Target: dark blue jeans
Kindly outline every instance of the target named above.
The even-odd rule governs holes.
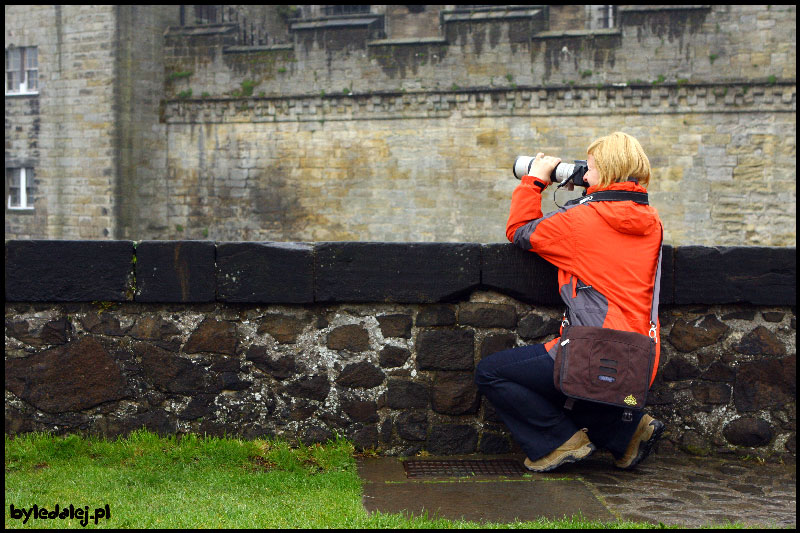
[[[567,397],[555,388],[553,382],[554,362],[541,343],[507,350],[491,354],[479,362],[476,369],[475,382],[482,394],[491,402],[500,418],[531,460],[537,460],[554,450],[582,428],[588,428],[588,438],[599,448],[608,449],[617,460],[623,455],[643,414],[643,411],[633,410],[633,420],[625,423],[622,419],[623,408],[584,401],[576,401],[571,411],[563,408]]]

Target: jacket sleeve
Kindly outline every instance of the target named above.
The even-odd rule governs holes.
[[[509,241],[525,250],[534,252],[559,268],[569,271],[573,271],[574,245],[568,210],[563,208],[543,216],[541,204],[543,190],[538,184],[546,185],[546,183],[532,176],[524,176],[512,195],[511,206],[506,228],[506,234]]]

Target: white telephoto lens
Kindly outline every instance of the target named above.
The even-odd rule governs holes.
[[[513,173],[516,178],[519,179],[528,174],[533,161],[536,158],[528,156],[518,156],[515,161],[513,168]]]
[[[575,164],[559,163],[555,170],[556,182],[560,183],[567,179],[574,172]]]

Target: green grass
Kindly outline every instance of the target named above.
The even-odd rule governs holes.
[[[511,524],[490,524],[379,513],[367,514],[361,503],[361,483],[356,471],[353,445],[340,437],[323,445],[293,446],[282,440],[245,440],[194,436],[162,438],[141,429],[125,438],[112,441],[75,436],[55,437],[43,434],[28,434],[5,439],[5,524],[7,528],[47,528],[82,527],[77,519],[29,519],[27,523],[11,519],[10,506],[27,509],[35,504],[53,511],[56,504],[82,508],[88,505],[90,517],[95,509],[109,504],[111,520],[89,521],[88,527],[142,528],[242,528],[259,527],[282,528],[502,528],[510,527],[543,528],[654,528],[652,524],[625,522],[602,523],[587,521],[579,517],[558,521],[544,520]]]

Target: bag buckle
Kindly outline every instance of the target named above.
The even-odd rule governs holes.
[[[622,421],[625,422],[631,422],[632,420],[632,410],[628,409],[625,409],[622,414]]]
[[[651,326],[649,332],[649,337],[655,341],[656,343],[657,341],[657,329],[655,324],[651,322],[650,324]]]

